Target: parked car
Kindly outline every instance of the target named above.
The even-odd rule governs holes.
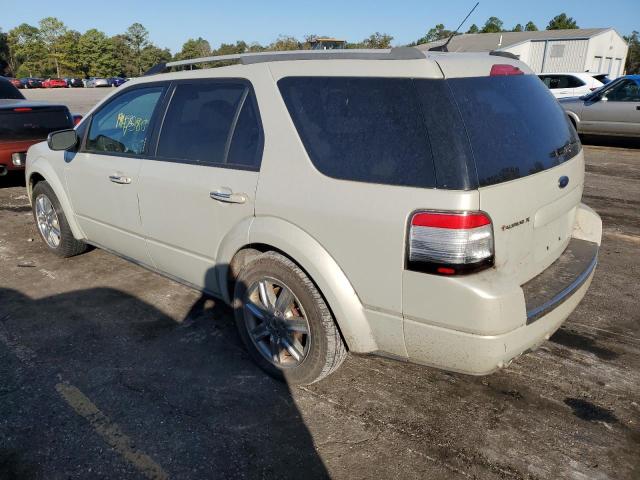
[[[18,79],[10,77],[2,77],[9,81],[12,85],[19,89],[22,89],[23,87],[22,82]]]
[[[66,78],[65,80],[68,88],[80,88],[84,87],[83,79],[79,78]]]
[[[560,103],[567,113],[576,130],[581,134],[611,135],[616,136],[640,137],[640,75],[628,75],[619,78],[598,90],[580,98],[573,98],[561,99]]]
[[[32,144],[44,141],[50,132],[73,127],[73,119],[66,106],[31,102],[26,100],[22,94],[8,81],[0,76],[0,176],[5,176],[9,171],[25,169],[26,152]]]
[[[66,88],[67,86],[67,81],[61,78],[50,78],[42,82],[42,87],[45,88]]]
[[[522,61],[485,54],[426,53],[411,47],[377,51],[307,51],[236,55],[241,65],[158,74],[168,66],[160,64],[144,77],[130,82],[96,106],[76,129],[58,132],[28,151],[26,175],[28,190],[41,236],[50,252],[66,257],[82,253],[91,243],[213,295],[233,306],[239,333],[251,357],[268,373],[293,383],[310,384],[337,369],[348,351],[388,356],[470,374],[489,374],[545,341],[559,327],[584,296],[594,273],[602,231],[599,215],[580,202],[584,183],[584,157],[579,139],[556,100]]]
[[[23,86],[23,88],[29,89],[38,88],[43,88],[42,85],[42,79],[37,78],[33,77],[29,77],[25,78],[21,78],[20,80]]]
[[[127,80],[127,79],[120,77],[112,77],[108,79],[111,86],[114,87],[118,87],[125,83]]]
[[[108,79],[106,78],[90,77],[86,82],[86,87],[88,88],[107,87],[111,86]]]
[[[552,74],[542,74],[538,75],[556,98],[572,97],[581,96],[595,90],[604,84],[593,77],[590,73],[554,73]]]

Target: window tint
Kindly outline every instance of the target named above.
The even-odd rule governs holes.
[[[585,85],[586,84],[584,81],[577,77],[573,76],[567,76],[568,87],[571,88],[577,88]]]
[[[555,166],[571,158],[580,151],[580,143],[564,112],[558,103],[540,83],[536,77],[531,75],[451,79],[447,81],[451,87],[469,137],[475,161],[479,185],[485,186],[526,176]]]
[[[261,158],[261,131],[260,124],[254,102],[253,96],[250,92],[246,97],[236,124],[227,159],[228,164],[245,166],[250,167],[259,167]]]
[[[69,113],[66,109],[54,108],[34,108],[24,111],[4,110],[0,110],[0,140],[46,139],[48,134],[54,131],[68,129],[73,127],[72,119]]]
[[[157,151],[159,157],[182,159],[206,163],[224,164],[226,147],[237,110],[248,87],[237,83],[208,83],[178,84],[172,98],[164,120]]]
[[[3,78],[0,78],[0,99],[23,99],[25,98],[19,90],[9,81]]]
[[[420,187],[434,187],[436,183],[430,143],[419,101],[412,79],[328,77],[287,77],[277,82],[284,100],[310,158],[317,169],[330,177],[356,181]]]
[[[609,101],[634,102],[640,102],[640,86],[635,81],[629,80],[623,80],[605,92],[605,95]]]
[[[138,88],[118,96],[95,114],[92,119],[86,143],[86,150],[94,152],[104,152],[123,153],[139,155],[144,152],[149,133],[149,125],[155,108],[163,92],[163,87]]]

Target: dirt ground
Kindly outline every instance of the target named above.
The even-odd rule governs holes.
[[[100,250],[63,261],[47,253],[37,233],[20,177],[0,177],[0,478],[349,478],[491,478],[640,479],[640,142],[586,141],[587,174],[584,201],[598,211],[604,221],[604,235],[596,276],[586,297],[562,328],[537,351],[520,358],[504,370],[487,377],[472,377],[375,357],[350,356],[338,372],[312,387],[290,388],[265,376],[248,358],[235,331],[230,310],[214,300]]]

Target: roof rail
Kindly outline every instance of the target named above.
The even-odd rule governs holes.
[[[212,56],[157,64],[145,72],[145,76],[168,72],[173,67],[194,65],[204,63],[236,61],[243,65],[267,62],[301,60],[338,59],[383,60],[398,60],[425,59],[425,53],[413,47],[398,47],[389,49],[349,49],[315,50],[271,51]]]

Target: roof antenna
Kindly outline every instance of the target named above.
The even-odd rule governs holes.
[[[475,5],[454,32],[450,36],[444,44],[442,45],[429,48],[429,51],[439,51],[448,52],[448,45],[452,39],[458,32],[462,26],[471,15],[475,9],[476,9],[480,2],[477,2]]]

